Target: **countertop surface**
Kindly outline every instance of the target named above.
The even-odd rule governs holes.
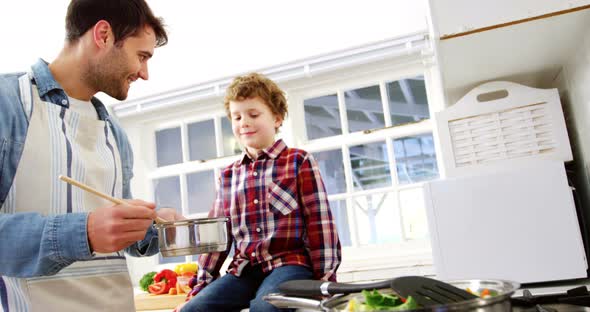
[[[135,307],[137,311],[148,311],[152,312],[159,311],[170,311],[180,304],[186,301],[186,294],[176,295],[154,295],[146,293],[140,293],[135,295],[134,299],[135,303]]]

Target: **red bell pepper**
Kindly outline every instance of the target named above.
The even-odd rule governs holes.
[[[165,285],[164,293],[168,293],[169,289],[176,286],[177,278],[177,274],[173,271],[168,269],[164,269],[154,276],[154,282],[161,282],[161,281],[165,282],[166,286]]]

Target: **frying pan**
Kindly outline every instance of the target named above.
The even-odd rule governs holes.
[[[485,289],[497,292],[496,296],[484,298],[475,297],[477,298],[446,304],[434,305],[406,311],[419,312],[443,312],[447,311],[468,312],[500,312],[511,311],[512,304],[510,298],[520,286],[518,283],[509,281],[499,280],[474,280],[463,280],[451,281],[447,283],[461,289],[470,289],[479,293]],[[322,300],[289,296],[282,294],[271,294],[264,297],[264,300],[280,308],[300,308],[317,311],[332,312],[339,312],[346,311],[347,305],[350,300],[354,298],[359,302],[363,302],[364,298],[360,293],[351,293],[347,295],[335,295],[329,298]]]
[[[356,284],[336,283],[313,280],[294,280],[283,283],[279,286],[279,290],[287,295],[304,296],[315,296],[341,294],[346,294],[366,290],[391,288],[394,293],[404,298],[411,296],[419,305],[424,307],[428,306],[453,303],[477,298],[476,296],[462,289],[441,281],[421,276],[403,276],[388,280],[382,281],[374,283]]]

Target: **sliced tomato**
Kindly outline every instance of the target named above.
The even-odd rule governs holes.
[[[164,281],[160,281],[162,282],[159,282],[149,285],[148,288],[149,293],[156,295],[164,294],[167,293],[166,284],[166,282]]]

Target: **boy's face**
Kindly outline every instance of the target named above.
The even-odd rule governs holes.
[[[257,157],[259,151],[272,145],[274,142],[276,131],[274,130],[282,124],[282,118],[272,113],[270,109],[259,96],[241,101],[229,101],[229,107],[230,115],[232,122],[232,127],[233,133],[236,138],[246,149],[251,156]]]

